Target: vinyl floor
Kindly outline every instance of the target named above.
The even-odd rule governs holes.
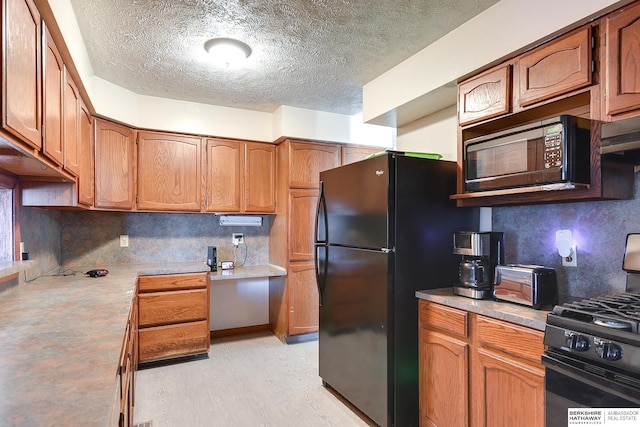
[[[269,332],[214,339],[208,357],[196,357],[174,363],[144,368],[138,371],[135,394],[134,424],[158,427],[249,427],[256,426],[289,427],[319,427],[330,426],[345,427],[369,425],[323,386],[318,373],[318,342],[314,341],[285,345]]]

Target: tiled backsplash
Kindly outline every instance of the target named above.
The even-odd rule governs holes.
[[[640,174],[636,174],[636,191],[634,200],[585,202],[492,208],[492,230],[505,232],[505,259],[507,263],[536,264],[554,267],[558,275],[561,296],[569,296],[588,297],[624,291],[625,287],[626,273],[621,269],[626,237],[627,233],[640,233]],[[577,267],[563,267],[555,245],[555,232],[561,229],[572,230],[577,247]]]
[[[247,249],[246,265],[268,264],[268,239],[271,217],[265,215],[263,227],[221,227],[217,216],[209,214],[118,213],[108,212],[76,212],[23,208],[19,211],[22,235],[31,259],[37,259],[39,273],[43,274],[61,265],[65,267],[162,262],[205,261],[207,245],[218,246],[218,260],[233,260],[232,232],[244,232]],[[621,269],[625,240],[627,233],[640,232],[640,173],[636,177],[636,194],[634,200],[585,202],[492,208],[492,230],[505,232],[506,263],[538,264],[556,268],[558,275],[561,296],[587,297],[623,291],[625,286],[625,272]],[[563,267],[555,246],[555,232],[560,229],[571,230],[577,243],[577,267]],[[129,235],[129,248],[119,248],[119,237],[122,233]],[[240,246],[238,254],[240,260],[244,255],[244,247]]]
[[[237,250],[237,262],[243,261],[246,252],[246,265],[268,264],[268,236],[271,218],[267,215],[263,216],[263,225],[259,227],[220,227],[219,217],[211,214],[120,213],[110,212],[62,212],[61,217],[61,257],[63,267],[84,266],[94,266],[164,262],[206,262],[207,246],[217,246],[218,261],[234,260],[232,240],[232,232],[243,232],[246,245],[240,245]],[[129,235],[129,247],[120,247],[119,236],[123,234]]]
[[[29,259],[37,261],[29,275],[30,278],[49,273],[61,265],[60,246],[60,220],[61,212],[53,210],[34,208],[26,208],[22,207],[19,212],[20,232],[20,241],[25,242],[25,251],[29,253]]]

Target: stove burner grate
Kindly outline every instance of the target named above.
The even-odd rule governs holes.
[[[553,309],[555,314],[581,322],[591,323],[603,327],[630,331],[634,333],[640,333],[640,293],[622,293],[618,294],[598,297],[570,303],[566,303],[561,306],[557,306]]]

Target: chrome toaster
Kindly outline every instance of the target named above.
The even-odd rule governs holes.
[[[535,309],[550,309],[558,303],[558,291],[556,271],[552,268],[534,265],[526,265],[510,264],[496,267],[494,280],[493,295],[496,300],[506,301],[529,306]]]

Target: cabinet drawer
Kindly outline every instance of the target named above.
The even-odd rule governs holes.
[[[139,330],[139,361],[143,362],[203,353],[209,351],[210,339],[210,333],[207,321],[199,321],[175,325],[162,326],[143,329]]]
[[[138,280],[138,286],[139,292],[150,292],[166,290],[192,289],[197,288],[202,288],[207,287],[208,273],[185,274],[174,274],[154,276],[141,276]]]
[[[506,352],[513,356],[521,357],[537,364],[541,364],[541,356],[544,350],[543,340],[544,334],[543,332],[502,321],[481,316],[477,316],[477,334],[480,346]]]
[[[203,320],[207,319],[209,310],[208,297],[208,293],[206,289],[198,289],[194,290],[172,291],[165,292],[141,294],[139,297],[139,327],[162,325],[199,320]]]
[[[420,301],[419,322],[420,328],[424,329],[441,330],[460,337],[466,338],[468,335],[468,313],[464,311],[445,306],[424,301]]]

